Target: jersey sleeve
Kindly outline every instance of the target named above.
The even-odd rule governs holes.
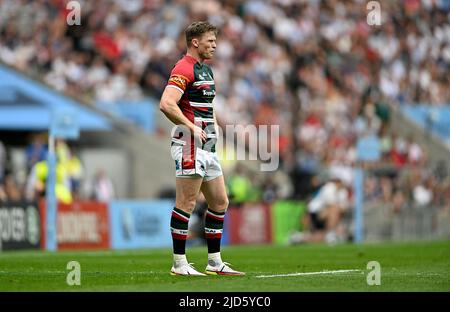
[[[184,94],[188,86],[193,80],[193,68],[191,68],[185,63],[177,63],[172,70],[166,87],[170,87],[174,88],[178,90],[182,93]]]

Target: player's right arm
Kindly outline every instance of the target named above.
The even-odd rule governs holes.
[[[195,125],[184,115],[178,105],[179,100],[180,101],[182,94],[181,92],[174,88],[168,88],[166,87],[162,95],[160,102],[160,109],[166,116],[170,120],[177,125],[184,125],[188,127],[192,131]]]
[[[182,93],[178,90],[174,88],[170,88],[166,87],[162,95],[160,102],[160,110],[164,113],[167,118],[177,125],[183,125],[187,127],[191,133],[192,133],[196,136],[200,137],[203,142],[207,141],[206,140],[206,132],[199,127],[190,121],[182,112],[178,105],[179,100],[181,99]]]
[[[178,62],[173,68],[169,79],[160,101],[160,109],[166,116],[170,120],[175,124],[186,126],[193,135],[200,138],[202,142],[206,142],[206,132],[189,120],[182,112],[178,104],[183,95],[187,90],[190,83],[194,80],[194,76],[192,66],[182,62]]]
[[[181,92],[174,88],[165,88],[163,93],[161,97],[161,101],[159,103],[159,108],[170,121],[177,125],[183,125],[187,127],[191,133],[200,138],[201,138],[202,142],[206,142],[206,132],[201,128],[197,126],[188,119],[183,113],[178,105],[179,100],[180,101],[182,94]]]

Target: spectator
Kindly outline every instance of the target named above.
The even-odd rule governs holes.
[[[228,178],[228,186],[229,198],[232,205],[236,205],[238,206],[250,200],[252,196],[252,192],[254,187],[252,184],[247,172],[244,166],[238,163],[235,168],[235,171]]]
[[[423,207],[428,205],[432,203],[433,199],[432,185],[432,181],[429,177],[428,179],[420,181],[414,188],[413,191],[413,195],[414,203],[419,206]]]
[[[332,244],[345,240],[346,230],[342,223],[342,216],[350,208],[350,201],[349,194],[342,180],[337,177],[332,177],[329,182],[322,186],[315,197],[308,203],[308,207],[307,222],[305,222],[309,228],[309,232],[299,233],[293,233],[291,237],[291,243],[304,243],[309,242],[313,243],[322,242],[326,242]]]
[[[76,154],[73,148],[69,148],[69,157],[66,164],[67,169],[70,181],[70,188],[73,195],[77,198],[80,196],[80,191],[82,181],[84,174],[84,169],[82,164],[80,160]]]
[[[102,202],[109,202],[115,198],[115,193],[114,186],[111,180],[104,169],[98,169],[95,175],[93,182],[93,191],[92,198],[97,201]]]
[[[39,200],[45,198],[47,189],[47,182],[49,171],[48,163],[47,160],[43,160],[36,163],[32,168],[28,177],[25,194],[25,198],[29,201]],[[72,203],[73,198],[69,186],[69,178],[66,166],[61,161],[57,160],[55,171],[55,195],[57,200],[63,203],[68,204]]]
[[[417,166],[422,164],[425,158],[424,152],[420,145],[410,136],[408,140],[408,162],[412,165]]]
[[[11,174],[9,174],[5,176],[4,183],[4,192],[6,197],[8,201],[14,202],[18,202],[22,200],[22,195],[18,185],[14,178]]]
[[[31,169],[36,163],[41,161],[46,160],[47,154],[47,146],[45,143],[44,136],[41,134],[34,134],[31,142],[26,148],[27,170],[28,174],[29,173]]]
[[[376,176],[374,198],[392,196],[410,201],[414,187],[401,180],[399,171],[411,166],[424,173],[429,166],[426,149],[413,139],[406,140],[390,130],[391,111],[403,105],[426,103],[433,106],[443,106],[450,102],[448,71],[450,64],[450,24],[448,19],[449,7],[446,1],[392,1],[383,3],[383,24],[377,28],[367,25],[365,3],[360,1],[329,2],[325,1],[296,1],[274,0],[226,1],[212,0],[207,2],[175,0],[168,4],[163,1],[136,1],[108,0],[84,1],[82,7],[83,27],[67,26],[65,7],[60,1],[45,1],[19,2],[8,0],[0,2],[0,60],[47,83],[55,89],[94,104],[99,101],[114,101],[152,96],[158,98],[163,90],[171,66],[183,51],[183,28],[192,20],[208,17],[223,30],[220,34],[216,60],[212,64],[220,90],[214,102],[220,125],[280,124],[281,172],[289,177],[295,198],[308,199],[314,191],[317,176],[336,167],[349,173],[354,163],[356,142],[359,136],[369,133],[380,136],[383,159],[373,169],[389,172],[389,182]],[[27,169],[46,157],[44,140],[29,147]],[[254,180],[248,172],[236,180],[246,188]],[[432,188],[444,188],[446,173],[439,173],[439,179]],[[245,195],[246,201],[259,195]],[[33,29],[38,36],[29,36]],[[350,184],[352,177],[346,173]]]

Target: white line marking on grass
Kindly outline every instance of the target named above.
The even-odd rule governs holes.
[[[354,272],[361,272],[361,270],[353,269],[349,269],[351,270],[334,270],[330,271],[324,270],[326,271],[312,272],[306,272],[292,273],[286,274],[266,275],[261,275],[255,277],[257,278],[263,278],[282,277],[302,276],[314,275],[333,274],[343,273]]]
[[[162,272],[151,271],[133,272],[122,272],[102,271],[86,271],[88,272],[83,272],[84,275],[151,275],[158,274],[163,275],[170,274],[166,271]],[[35,270],[31,271],[0,271],[0,275],[32,275],[53,274],[67,274],[67,271],[44,271]]]

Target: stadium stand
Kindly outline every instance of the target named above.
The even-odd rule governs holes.
[[[430,156],[428,143],[416,141],[417,129],[400,135],[395,129],[394,114],[413,111],[412,115],[418,115],[418,104],[442,109],[450,103],[449,73],[450,55],[450,5],[448,1],[383,1],[383,24],[378,27],[369,26],[366,21],[365,1],[301,1],[281,0],[259,1],[175,1],[118,0],[81,1],[83,27],[66,25],[65,19],[67,12],[64,1],[19,1],[5,0],[0,3],[0,61],[44,82],[56,90],[95,106],[99,103],[138,100],[148,97],[159,99],[172,65],[184,51],[183,29],[192,20],[209,19],[221,29],[216,59],[213,64],[218,90],[215,102],[220,124],[263,125],[280,125],[280,169],[270,180],[266,174],[248,170],[248,178],[255,187],[247,198],[271,201],[275,198],[309,199],[317,188],[326,181],[329,172],[340,172],[348,184],[352,184],[352,170],[356,163],[356,141],[363,135],[372,134],[379,138],[382,151],[382,159],[371,167],[365,188],[368,202],[393,203],[392,211],[400,211],[401,207],[432,205],[450,210],[450,187],[445,150],[438,156],[446,161],[439,162]],[[233,174],[235,163],[228,166],[229,182],[238,181]],[[450,125],[450,120],[439,120],[442,124]]]

